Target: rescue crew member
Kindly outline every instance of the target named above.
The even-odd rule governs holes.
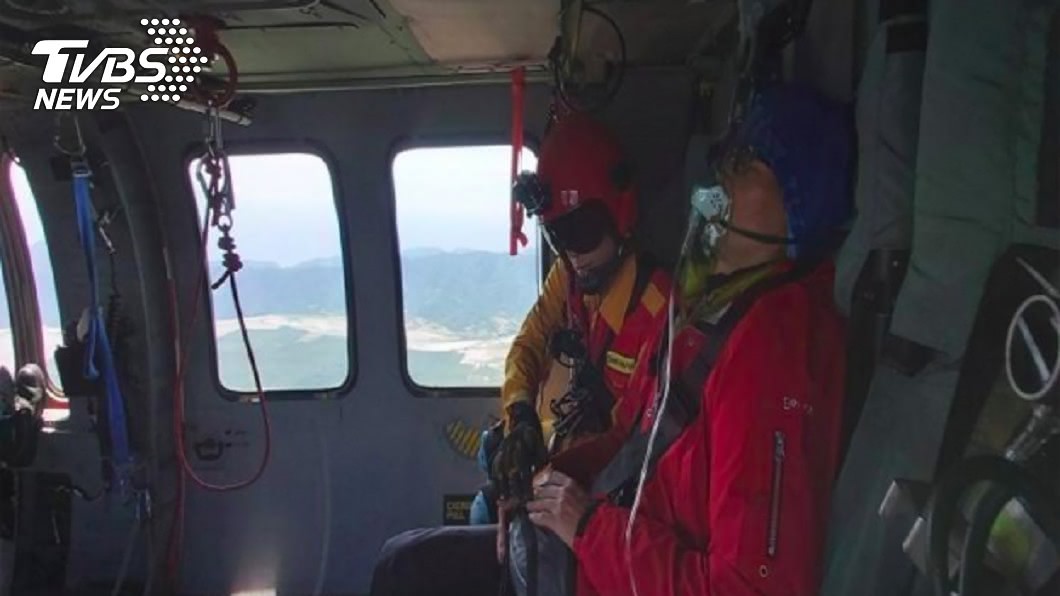
[[[610,595],[814,596],[818,593],[829,498],[838,458],[845,358],[843,324],[832,302],[833,266],[819,257],[849,214],[849,171],[852,135],[846,111],[802,87],[780,85],[761,88],[753,97],[746,118],[730,138],[714,185],[692,193],[696,224],[691,225],[677,284],[680,298],[666,330],[653,341],[655,357],[641,357],[628,391],[645,396],[647,407],[630,440],[650,434],[657,416],[662,423],[646,464],[646,479],[638,492],[640,465],[624,470],[617,459],[602,472],[590,490],[560,471],[546,470],[535,477],[535,499],[528,504],[532,522],[557,534],[574,553],[577,596]],[[599,484],[611,476],[612,486]]]
[[[664,321],[670,288],[669,275],[636,249],[632,238],[638,213],[631,171],[616,140],[603,125],[584,114],[570,114],[559,119],[549,130],[542,146],[536,174],[522,173],[513,192],[530,214],[538,216],[557,258],[546,279],[541,295],[527,316],[507,356],[502,395],[505,436],[490,460],[501,475],[530,458],[547,458],[544,438],[552,434],[550,455],[564,454],[573,464],[565,469],[577,477],[577,469],[604,466],[634,423],[615,414],[640,408],[619,408],[639,351]],[[498,562],[498,525],[413,530],[392,538],[383,546],[373,579],[372,594],[378,596],[410,594],[493,594],[501,578]],[[573,371],[567,394],[553,403],[537,399],[557,354]]]
[[[494,466],[504,468],[508,457],[541,434],[559,442],[551,447],[554,454],[589,436],[613,428],[629,428],[632,419],[615,419],[624,409],[609,405],[605,412],[611,420],[602,424],[590,418],[599,412],[581,412],[570,415],[562,400],[537,399],[563,341],[576,341],[612,405],[621,400],[643,343],[653,335],[665,316],[664,307],[670,291],[669,275],[646,255],[637,251],[632,239],[637,218],[637,205],[629,166],[616,139],[600,123],[581,113],[563,117],[549,132],[542,147],[537,175],[522,175],[515,192],[530,214],[538,216],[546,237],[557,257],[546,279],[541,295],[526,317],[507,355],[501,398],[507,432]],[[581,414],[581,432],[572,432],[563,425],[578,422],[576,414]]]

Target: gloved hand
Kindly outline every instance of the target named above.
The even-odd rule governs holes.
[[[547,453],[540,421],[532,405],[526,402],[517,402],[508,408],[509,431],[501,443],[491,465],[493,482],[497,485],[499,497],[523,502],[531,497],[531,483],[533,475],[546,461]]]
[[[17,373],[15,381],[15,387],[16,393],[15,406],[17,410],[26,409],[30,410],[35,414],[42,409],[45,400],[47,385],[46,379],[43,371],[38,365],[30,363],[22,367]]]
[[[14,403],[15,403],[16,390],[14,380],[6,367],[0,365],[0,416],[6,416],[14,413],[15,409]]]

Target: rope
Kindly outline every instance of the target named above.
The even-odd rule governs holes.
[[[524,144],[524,127],[525,67],[518,67],[511,72],[512,123],[511,136],[511,143],[512,153],[511,157],[510,178],[511,186],[514,190],[519,173],[521,156]],[[517,256],[520,246],[525,247],[529,241],[523,229],[525,219],[523,206],[516,200],[513,191],[510,201],[510,221],[509,248],[511,256]]]
[[[218,90],[210,90],[198,82],[193,87],[193,93],[206,105],[213,108],[222,108],[228,105],[234,97],[238,86],[238,70],[234,57],[230,51],[220,40],[217,34],[218,29],[224,24],[220,21],[211,17],[197,16],[190,16],[183,19],[194,31],[196,43],[206,55],[215,59],[220,58],[226,65],[227,76],[223,86]]]
[[[209,273],[206,249],[211,227],[216,227],[223,233],[217,244],[224,253],[225,273],[210,287],[215,290],[228,283],[247,357],[252,373],[264,431],[263,455],[255,471],[247,479],[227,484],[211,483],[199,476],[188,459],[185,446],[185,405],[184,382],[191,344],[190,333],[176,344],[177,358],[173,392],[173,430],[176,453],[182,472],[179,476],[173,522],[169,538],[167,563],[171,586],[177,584],[184,533],[183,528],[186,494],[186,479],[190,478],[195,485],[205,490],[217,492],[229,492],[244,489],[256,483],[262,476],[271,458],[272,440],[271,423],[257,362],[249,336],[236,278],[242,265],[231,230],[233,223],[231,213],[235,206],[231,188],[231,173],[228,157],[223,148],[219,112],[216,107],[207,112],[208,130],[196,177],[206,197],[206,207],[203,214],[199,250],[202,269],[198,276],[192,299],[191,313],[187,328],[194,328],[199,317],[203,284]],[[171,322],[175,334],[179,332],[179,304],[175,280],[170,279]]]
[[[238,490],[254,484],[262,475],[269,461],[271,452],[271,425],[259,370],[249,337],[235,275],[242,267],[241,259],[235,251],[236,244],[231,235],[232,219],[230,215],[235,203],[232,199],[230,168],[220,137],[220,119],[215,108],[211,113],[211,133],[208,137],[202,160],[207,166],[200,165],[199,180],[207,199],[200,246],[203,268],[194,296],[194,308],[190,324],[194,325],[198,316],[199,296],[202,290],[202,280],[208,273],[205,249],[211,225],[217,227],[223,233],[217,244],[224,252],[225,274],[210,287],[215,290],[228,283],[248,361],[251,368],[264,428],[264,454],[256,470],[247,480],[226,484],[213,484],[201,478],[191,466],[184,449],[184,379],[190,343],[185,341],[179,362],[174,391],[174,428],[178,457],[185,472],[194,483],[203,489],[222,492]]]

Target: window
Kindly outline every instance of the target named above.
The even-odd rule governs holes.
[[[508,255],[511,146],[496,145],[406,149],[397,155],[392,163],[402,280],[407,374],[414,384],[425,387],[498,387],[502,381],[504,361],[511,341],[537,296],[539,279],[538,238],[528,218],[525,229],[530,243],[515,257]],[[536,168],[536,157],[527,149],[522,156],[521,170]]]
[[[335,389],[345,384],[350,375],[346,281],[341,238],[330,169],[321,157],[306,153],[275,153],[229,156],[236,205],[232,234],[245,267],[238,274],[238,289],[264,389],[274,391],[303,391]],[[254,392],[254,384],[227,284],[212,293],[218,375],[222,388],[237,392]],[[211,281],[219,279],[223,272],[216,230],[211,230],[207,253]],[[196,178],[198,160],[193,160],[188,171],[201,219],[206,201]]]
[[[8,306],[8,301],[5,284],[3,282],[3,265],[0,261],[0,301],[0,366],[5,366],[11,371],[15,364],[14,341],[13,334]]]
[[[61,322],[54,276],[49,253],[37,204],[24,169],[17,162],[12,162],[8,171],[20,219],[23,226],[30,257],[42,326],[42,337],[46,359],[45,368],[49,373],[49,380],[58,387],[60,382],[54,360],[55,349],[62,343]],[[5,310],[0,321],[0,350],[8,349],[13,345],[8,314]],[[14,363],[13,350],[6,355],[0,351],[0,362]],[[3,307],[7,308],[6,295]]]

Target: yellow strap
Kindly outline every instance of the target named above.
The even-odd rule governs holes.
[[[766,266],[755,268],[735,274],[721,285],[711,291],[697,302],[690,308],[684,311],[686,315],[682,317],[682,324],[700,321],[712,317],[728,305],[738,296],[751,287],[779,272],[781,263],[777,262]]]

